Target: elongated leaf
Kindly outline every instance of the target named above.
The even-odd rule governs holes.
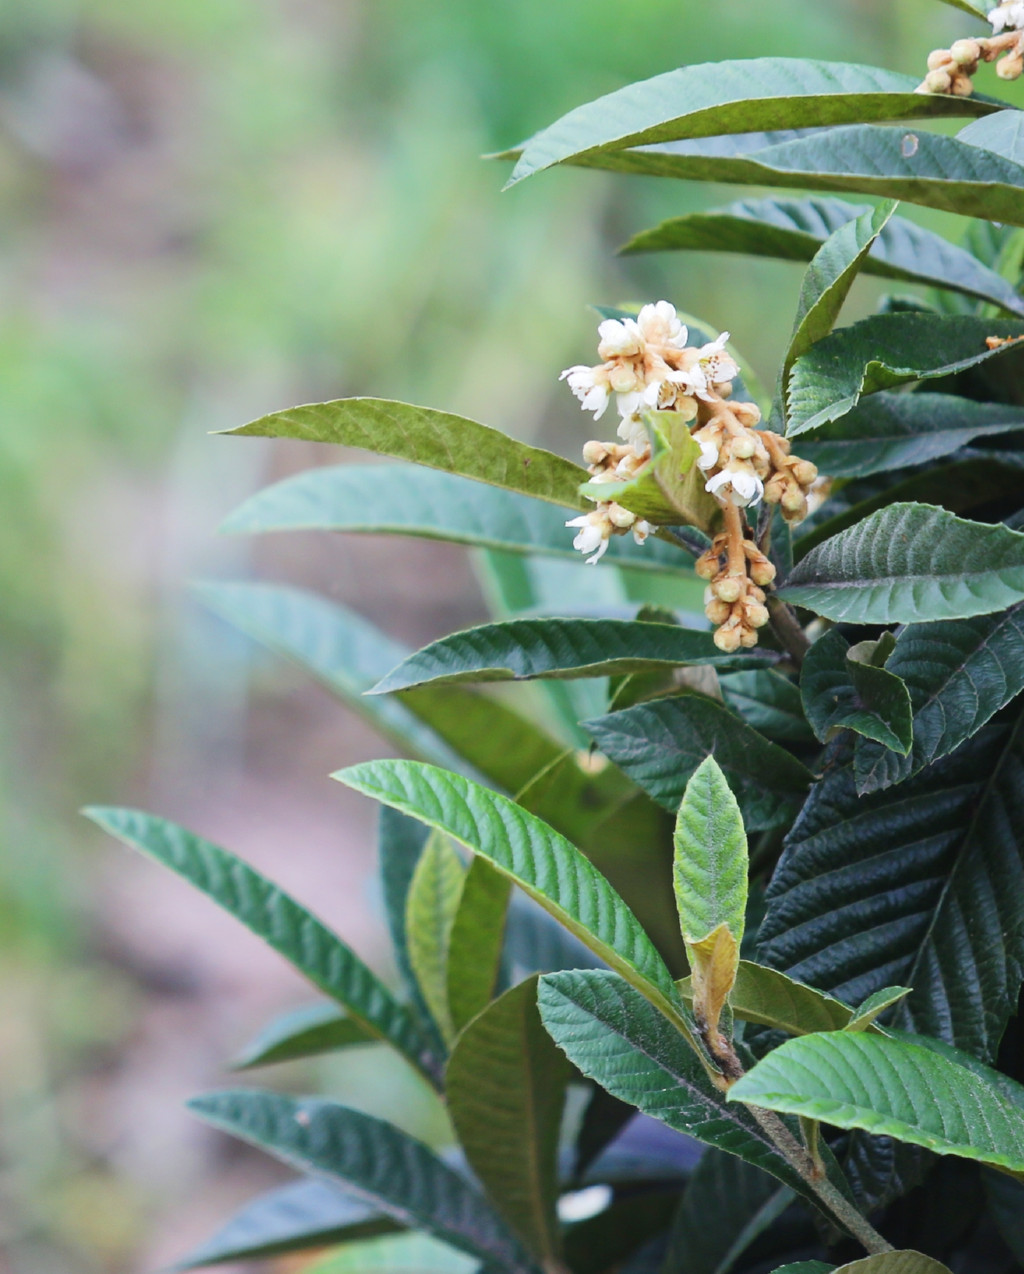
[[[283,480],[253,495],[223,522],[221,531],[230,534],[255,534],[312,529],[359,533],[407,535],[499,549],[518,554],[545,554],[583,563],[578,552],[572,547],[573,531],[566,528],[567,513],[548,502],[414,464],[322,466]],[[606,558],[653,570],[677,570],[688,560],[679,547],[652,537],[641,547],[629,535],[611,537]],[[571,509],[581,507],[574,490]]]
[[[981,403],[947,394],[916,392],[911,394],[882,392],[872,395],[842,418],[815,430],[813,438],[802,438],[797,448],[800,456],[813,462],[822,472],[834,477],[859,477],[924,464],[955,452],[977,438],[1024,431],[1024,410],[992,403]]]
[[[827,336],[796,362],[790,381],[788,434],[791,438],[846,415],[864,396],[910,382],[944,377],[1013,351],[1013,344],[988,347],[989,338],[1012,341],[1024,335],[1024,320],[897,313],[870,317]]]
[[[819,739],[824,742],[835,730],[849,729],[903,755],[909,752],[913,742],[912,709],[909,691],[901,678],[887,667],[878,667],[857,657],[857,648],[851,648],[838,630],[832,629],[817,640],[806,656],[801,673],[801,689],[807,717]]]
[[[561,1245],[556,1206],[558,1194],[557,1154],[562,1114],[570,1068],[542,1025],[537,1007],[537,975],[509,990],[469,1024],[459,1038],[446,1071],[446,1093],[449,1111],[469,1164],[499,1210],[541,1261],[557,1258]]]
[[[763,58],[686,67],[631,85],[574,110],[525,143],[509,185],[539,170],[597,151],[763,129],[791,128],[958,115],[983,115],[995,109],[992,103],[915,94],[916,83],[909,77],[869,67],[789,58]]]
[[[381,761],[353,766],[332,776],[356,790],[423,820],[487,859],[563,923],[580,940],[650,998],[684,1030],[689,1027],[680,1017],[681,1005],[667,968],[631,911],[603,877],[573,845],[547,825],[511,801],[457,775],[412,761]]]
[[[942,2],[979,18],[986,19],[988,6],[974,3],[974,0],[942,0]]]
[[[912,988],[902,987],[886,987],[870,996],[858,1007],[853,1016],[843,1029],[854,1031],[861,1031],[869,1029],[877,1017],[909,994]]]
[[[376,1037],[389,1043],[428,1078],[436,1083],[436,1062],[412,1017],[364,963],[340,939],[307,910],[262,875],[225,850],[168,821],[134,810],[94,807],[84,811],[99,827],[177,873],[240,921],[287,960],[312,983],[344,1007],[352,1019]]]
[[[1012,108],[993,113],[990,120],[975,120],[974,124],[961,129],[957,135],[959,140],[977,146],[1018,163],[1024,161],[1024,134],[1021,127],[1020,112]]]
[[[667,1271],[683,1271],[687,1274],[727,1274],[749,1246],[782,1212],[793,1200],[795,1193],[755,1166],[712,1148],[705,1152],[687,1187],[675,1217],[663,1268]]]
[[[805,717],[798,687],[783,675],[766,670],[719,675],[719,684],[725,703],[736,711],[749,726],[773,739],[787,742],[808,743],[815,737]]]
[[[827,198],[785,199],[764,198],[737,201],[723,208],[674,218],[632,238],[621,251],[625,253],[688,250],[750,254],[792,261],[809,262],[828,237],[851,219],[870,211],[870,207]],[[903,281],[922,283],[993,303],[1018,313],[1024,313],[1024,300],[1004,278],[969,252],[899,216],[893,216],[881,232],[860,267],[863,274]]]
[[[480,1267],[474,1259],[444,1243],[420,1233],[407,1233],[348,1244],[316,1261],[304,1270],[302,1274],[474,1274]]]
[[[238,1261],[259,1259],[392,1232],[396,1227],[394,1221],[327,1182],[317,1179],[301,1179],[261,1195],[245,1205],[208,1240],[188,1254],[175,1268],[181,1270]]]
[[[589,677],[664,670],[688,664],[705,664],[733,670],[769,664],[773,656],[725,655],[715,647],[711,634],[669,624],[619,620],[553,619],[512,620],[471,629],[440,639],[408,658],[373,687],[373,693],[382,694],[428,683]]]
[[[963,520],[936,506],[899,503],[883,509],[813,549],[793,570],[779,596],[833,620],[856,623],[911,623],[917,620],[961,619],[1002,610],[1019,602],[1024,594],[1024,536],[999,525],[986,525]]]
[[[809,774],[800,762],[738,719],[729,710],[702,695],[684,694],[670,699],[644,704],[584,724],[604,753],[665,808],[675,812],[682,799],[686,783],[706,756],[714,754],[739,802],[747,828],[752,831],[778,825],[789,817],[794,802],[800,799],[809,781]]]
[[[447,977],[447,997],[453,1028],[457,1032],[487,1006],[494,992],[500,967],[512,883],[483,858],[474,857],[466,874],[450,935]]]
[[[818,1261],[805,1261],[788,1264],[775,1269],[772,1274],[832,1274],[836,1267],[827,1263]]]
[[[354,398],[301,406],[269,415],[226,432],[233,435],[284,437],[356,447],[434,468],[571,508],[586,508],[576,491],[589,478],[584,468],[552,453],[515,440],[493,428],[442,411],[374,398]]]
[[[901,1250],[873,1255],[838,1267],[836,1274],[950,1274],[948,1267],[934,1259],[912,1250]],[[947,3],[955,3],[955,0],[946,0]]]
[[[750,1114],[744,1108],[725,1102],[700,1067],[695,1056],[669,1022],[614,973],[602,971],[569,971],[542,976],[538,1001],[544,1025],[575,1066],[614,1095],[673,1128],[759,1167],[802,1195],[808,1192],[807,1184],[775,1148]]]
[[[450,1044],[455,1034],[449,1009],[447,992],[449,941],[465,878],[465,869],[453,846],[445,836],[436,833],[429,838],[417,863],[408,894],[406,908],[406,929],[410,962],[424,999],[443,1038]]]
[[[721,926],[726,925],[738,948],[744,933],[747,896],[747,839],[739,807],[722,771],[712,754],[700,764],[687,784],[677,817],[675,833],[674,885],[681,926],[685,938],[692,942],[699,942]]]
[[[1024,870],[1021,847],[1024,842],[1024,746],[1019,722],[1015,727],[988,727],[949,757],[895,789],[859,798],[852,765],[833,763],[812,793],[791,833],[768,891],[768,907],[761,931],[761,960],[850,1003],[857,1003],[894,982],[915,988],[893,1011],[892,1024],[946,1041],[987,1060],[993,1059],[1007,1019],[1015,1012],[1024,964],[1024,907],[1020,885]]]
[[[327,1053],[355,1045],[376,1042],[378,1037],[370,1033],[359,1023],[328,1004],[317,1004],[289,1011],[272,1021],[242,1052],[233,1064],[233,1069],[240,1070]]]
[[[835,998],[790,978],[774,969],[744,960],[739,965],[730,1003],[735,1017],[742,1020],[784,1031],[793,1036],[846,1028],[852,1019],[854,1010]],[[678,984],[684,1000],[692,999],[692,988],[688,977]]]
[[[927,1049],[885,1036],[854,1032],[834,1032],[789,1040],[764,1058],[729,1090],[729,1099],[820,1120],[840,1128],[857,1129],[919,1145],[939,1155],[950,1154],[1024,1172],[1024,1110],[1006,1103],[998,1084]]]
[[[424,1145],[382,1120],[325,1100],[298,1100],[254,1090],[208,1094],[192,1100],[188,1107],[207,1122],[262,1149],[293,1166],[343,1182],[348,1190],[404,1226],[422,1230],[484,1261],[515,1271],[530,1269],[529,1259],[484,1198]]]
[[[909,688],[913,709],[914,742],[910,755],[905,758],[873,746],[858,744],[855,759],[858,788],[861,792],[877,791],[900,782],[938,760],[972,737],[993,715],[1024,690],[1024,602],[1007,610],[988,616],[936,624],[915,624],[903,629],[886,667],[900,676]]]

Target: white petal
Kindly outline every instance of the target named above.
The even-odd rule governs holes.
[[[595,565],[601,558],[607,550],[609,546],[609,539],[603,539],[596,553],[586,559],[586,565]]]
[[[697,461],[697,467],[704,472],[708,471],[718,463],[719,455],[719,447],[712,441],[698,439],[701,451],[701,455]]]
[[[722,470],[707,481],[705,488],[706,492],[711,494],[715,494],[725,485],[729,484],[731,480],[731,476],[726,470]]]
[[[643,405],[643,391],[633,391],[628,393],[621,393],[616,395],[619,414],[624,418],[628,418],[637,414]]]
[[[623,321],[610,319],[602,322],[599,326],[599,355],[604,359],[620,356],[629,356],[638,353],[641,345],[641,334],[637,324],[633,320],[629,319]]]

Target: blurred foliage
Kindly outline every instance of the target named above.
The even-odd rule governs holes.
[[[189,565],[210,547],[217,518],[259,480],[236,444],[204,434],[289,402],[369,392],[456,410],[572,452],[586,435],[586,421],[556,384],[557,371],[587,354],[594,336],[587,304],[665,295],[732,334],[756,365],[769,371],[785,337],[765,303],[779,287],[797,291],[799,269],[710,258],[615,261],[612,250],[633,232],[709,199],[709,193],[647,180],[613,184],[593,173],[565,173],[501,196],[504,167],[479,162],[481,153],[512,144],[579,101],[686,62],[774,53],[862,60],[886,50],[893,69],[918,70],[927,51],[963,29],[960,16],[930,0],[752,0],[724,7],[688,0],[520,0],[515,4],[434,0],[7,0],[0,11],[0,212],[8,229],[0,246],[0,598],[0,1066],[0,1246],[8,1246],[14,1274],[126,1269],[155,1201],[79,1140],[61,1097],[74,1078],[106,1065],[130,1028],[138,987],[108,961],[89,922],[95,879],[73,811],[84,798],[123,797],[146,780],[166,685],[162,666],[183,641],[175,594]],[[755,303],[735,306],[748,283]]]

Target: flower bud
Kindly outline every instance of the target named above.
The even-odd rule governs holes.
[[[748,428],[753,428],[762,420],[762,413],[756,404],[748,402],[737,402],[729,408],[740,424]]]
[[[750,458],[754,455],[756,448],[756,440],[750,437],[742,436],[732,438],[730,445],[730,450],[732,458],[745,460]]]
[[[923,83],[923,87],[927,92],[941,94],[949,91],[952,84],[952,76],[944,69],[930,70]]]
[[[758,603],[748,603],[744,607],[744,617],[748,625],[752,628],[757,629],[765,626],[769,620],[769,613],[766,607]]]
[[[716,599],[708,604],[705,608],[705,616],[716,626],[723,624],[728,621],[733,610],[729,604]]]
[[[770,561],[765,559],[750,563],[749,574],[755,585],[765,586],[773,582],[776,576],[776,567]]]
[[[951,91],[954,96],[965,97],[970,97],[974,90],[973,82],[969,75],[962,72],[953,77],[951,84]]]
[[[734,576],[727,576],[714,582],[711,586],[714,593],[721,601],[732,604],[738,600],[744,591],[743,580]]]
[[[1012,80],[1020,77],[1024,69],[1024,60],[1019,50],[1010,53],[996,64],[996,72],[999,77],[1005,80]]]
[[[745,648],[754,648],[758,643],[758,639],[756,631],[751,628],[741,630],[740,645]]]
[[[765,485],[764,499],[767,503],[776,504],[781,502],[789,489],[789,484],[784,473],[777,472]]]
[[[952,55],[952,51],[947,49],[935,49],[929,55],[927,61],[927,67],[929,71],[938,70],[950,64],[954,59]]]
[[[616,527],[622,529],[627,529],[632,526],[636,519],[636,514],[613,502],[608,505],[607,512],[607,516],[610,522]]]
[[[977,65],[980,59],[982,50],[980,44],[974,39],[961,39],[954,42],[949,51],[949,55],[956,64],[962,67],[969,67],[973,70]],[[929,69],[934,69],[929,62]]]
[[[810,486],[818,476],[818,469],[813,463],[803,460],[795,460],[790,469],[793,476],[800,485],[804,487]]]
[[[694,568],[698,577],[705,580],[712,580],[719,571],[719,562],[717,554],[709,551],[697,559]]]
[[[741,629],[737,626],[718,628],[713,637],[715,645],[725,653],[733,653],[739,649],[742,638]]]
[[[583,448],[583,460],[589,465],[598,465],[608,458],[610,454],[609,448],[606,443],[596,440],[586,442]]]

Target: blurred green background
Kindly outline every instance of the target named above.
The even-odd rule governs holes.
[[[595,320],[586,305],[666,297],[732,335],[763,376],[772,377],[800,282],[798,269],[712,257],[615,260],[616,244],[662,217],[743,194],[565,170],[500,193],[506,168],[478,157],[514,143],[582,100],[683,63],[776,53],[873,62],[915,73],[930,49],[968,31],[971,20],[931,0],[638,0],[516,0],[5,0],[0,9],[0,508],[0,1271],[13,1274],[154,1270],[199,1238],[230,1205],[278,1176],[194,1128],[179,1102],[193,1088],[223,1083],[220,1063],[273,1008],[302,998],[301,989],[185,888],[91,836],[75,812],[85,800],[143,804],[221,838],[318,904],[370,958],[384,961],[372,885],[371,815],[325,783],[327,771],[382,746],[346,713],[197,611],[186,590],[193,576],[273,574],[324,588],[406,639],[423,641],[479,617],[482,603],[460,550],[301,536],[283,546],[245,545],[215,538],[218,520],[263,481],[328,457],[313,449],[207,435],[292,402],[367,393],[449,408],[573,454],[589,431],[557,375],[566,364],[591,360]],[[425,1136],[444,1132],[405,1078],[352,1058],[282,1078],[282,1083],[326,1083],[355,1103],[398,1114]],[[871,308],[878,289],[859,283],[853,310]]]

